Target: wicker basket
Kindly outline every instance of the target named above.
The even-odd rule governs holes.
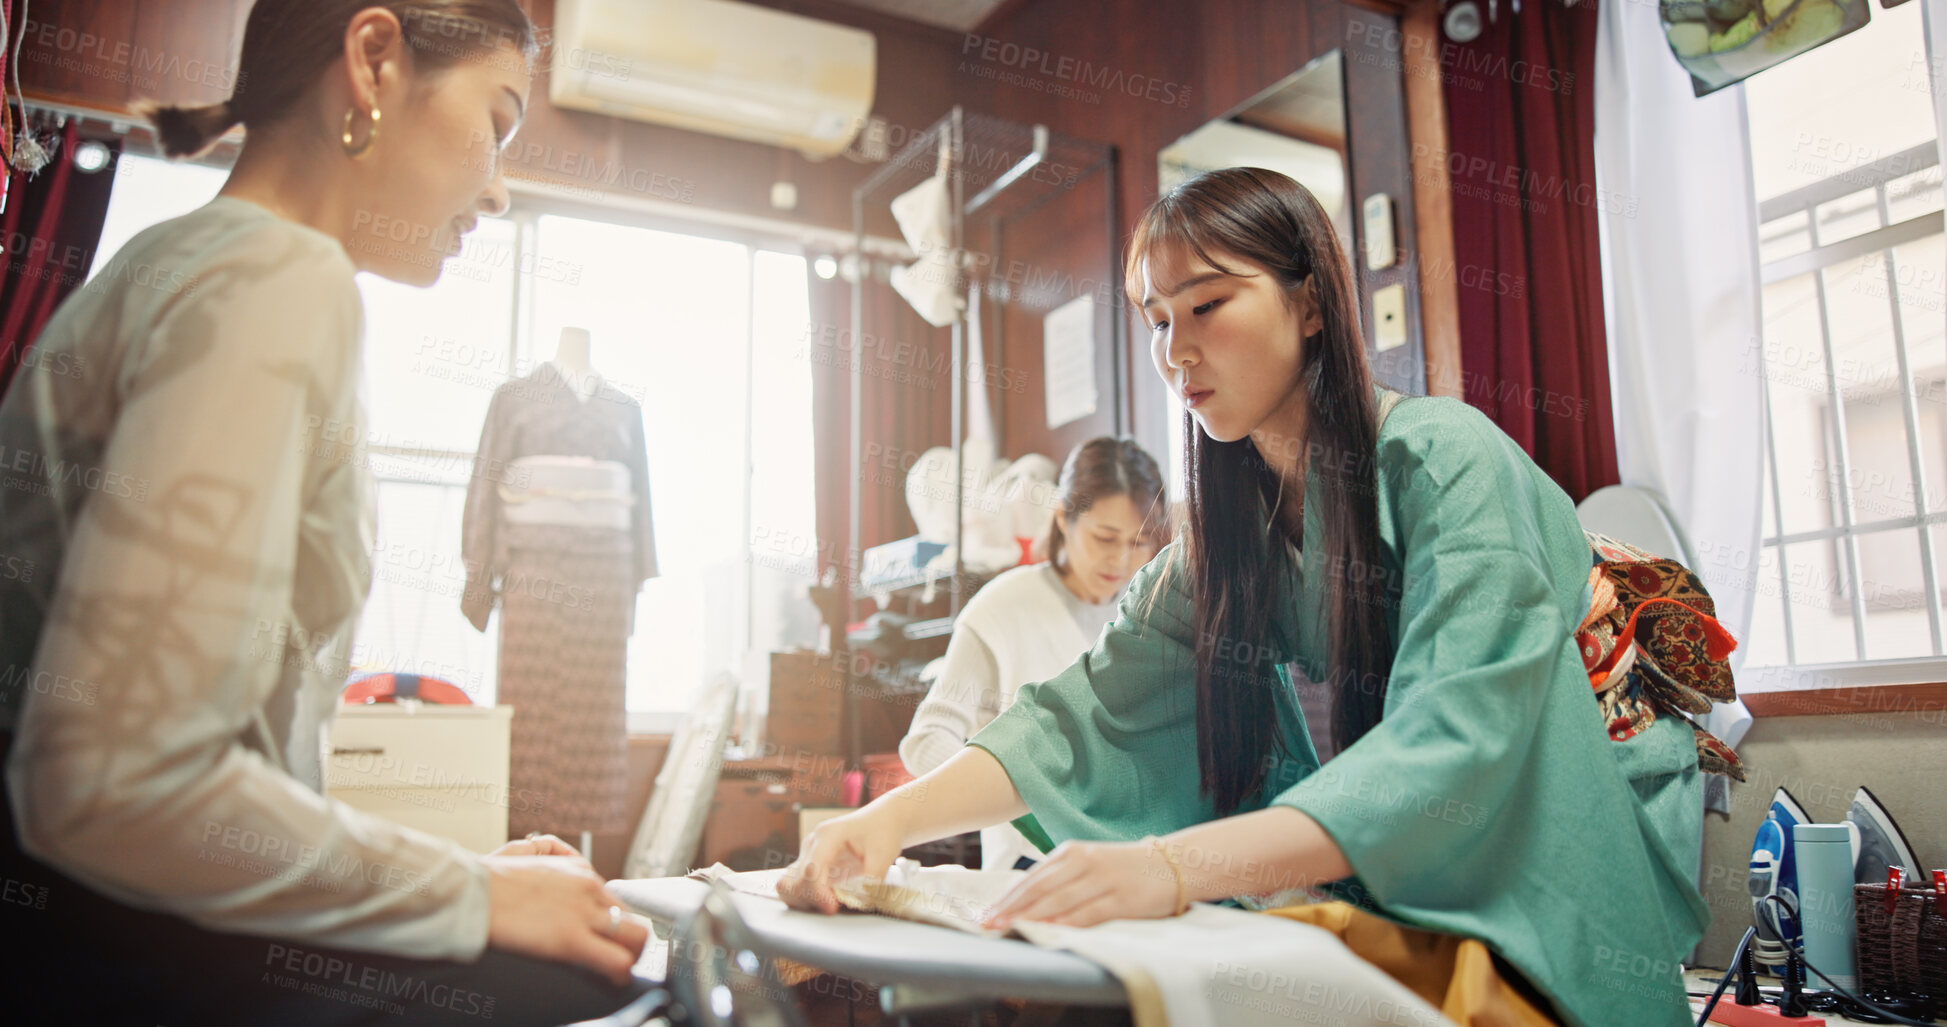
[[[1932,890],[1901,888],[1889,909],[1888,888],[1883,884],[1859,884],[1854,886],[1859,982],[1864,993],[1900,995],[1927,994],[1938,1004],[1947,999],[1947,915],[1943,915],[1942,900]]]

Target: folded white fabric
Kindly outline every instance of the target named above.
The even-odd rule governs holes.
[[[1225,907],[1195,904],[1183,917],[1117,920],[1086,928],[1017,921],[1013,929],[1038,946],[1075,952],[1114,973],[1129,991],[1132,1016],[1137,1027],[1250,1027],[1314,1023],[1348,1027],[1443,1027],[1453,1022],[1383,971],[1355,955],[1334,934],[1309,924]]]
[[[890,208],[905,240],[914,251],[922,254],[947,250],[951,245],[951,201],[948,176],[944,171],[927,179],[891,201]]]
[[[892,288],[903,298],[930,324],[936,327],[950,326],[959,315],[960,306],[957,290],[957,275],[949,250],[943,248],[926,251],[913,265],[892,267],[889,278]]]
[[[940,328],[954,323],[961,307],[953,247],[951,202],[948,176],[944,170],[891,200],[890,208],[908,245],[920,256],[911,266],[893,268],[889,283],[928,323]]]
[[[1068,951],[1099,964],[1124,983],[1135,1027],[1285,1027],[1292,1024],[1327,1024],[1333,1027],[1453,1027],[1453,1022],[1402,984],[1352,952],[1333,933],[1303,922],[1220,906],[1193,904],[1186,914],[1174,918],[1113,920],[1086,929],[1031,921],[1016,921],[1010,930],[1038,947]],[[898,901],[861,903],[885,914],[993,937],[977,921],[1025,872],[902,867],[889,869],[886,885]],[[779,870],[738,874],[720,865],[690,875],[702,879],[721,878],[734,889],[775,899]],[[933,915],[915,915],[914,905],[925,907]]]

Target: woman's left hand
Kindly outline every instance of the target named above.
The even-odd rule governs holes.
[[[1151,842],[1080,842],[1071,840],[1060,844],[1025,876],[988,915],[985,926],[1004,930],[1017,920],[1033,920],[1082,927],[1120,918],[1157,918],[1175,915],[1178,899],[1178,877],[1165,857]]]

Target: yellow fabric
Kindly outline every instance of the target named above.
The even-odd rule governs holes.
[[[1479,940],[1423,930],[1395,923],[1340,901],[1273,908],[1263,912],[1306,923],[1334,933],[1355,954],[1386,972],[1461,1027],[1557,1027],[1554,1021],[1540,1011],[1501,976],[1494,965],[1488,948]]]

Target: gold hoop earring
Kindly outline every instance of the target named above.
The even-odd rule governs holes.
[[[352,124],[359,109],[355,105],[347,111],[342,131],[341,144],[347,156],[355,160],[363,158],[370,152],[379,136],[382,114],[376,106],[370,113],[371,127],[363,144],[355,144],[352,133]]]

